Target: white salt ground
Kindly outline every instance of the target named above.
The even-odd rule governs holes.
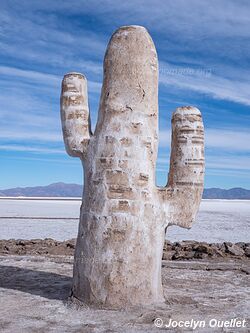
[[[76,237],[78,228],[78,219],[80,210],[81,200],[50,200],[32,199],[28,200],[18,199],[0,199],[0,239],[18,239],[44,238],[49,237],[59,240],[63,240]],[[190,230],[180,228],[174,226],[169,228],[167,232],[167,237],[170,241],[193,240],[211,242],[221,242],[225,241],[238,242],[250,242],[250,201],[246,200],[203,200],[197,217],[197,221]]]

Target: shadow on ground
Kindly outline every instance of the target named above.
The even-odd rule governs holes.
[[[0,288],[12,289],[39,296],[49,299],[60,300],[65,300],[69,296],[72,280],[72,278],[67,276],[49,272],[34,270],[29,269],[10,266],[5,266],[0,265]]]

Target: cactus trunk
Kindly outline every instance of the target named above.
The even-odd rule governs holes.
[[[78,156],[82,159],[84,170],[84,191],[75,256],[72,295],[82,302],[115,308],[156,303],[163,301],[161,278],[161,261],[166,227],[171,224],[190,227],[195,217],[202,196],[204,163],[203,153],[203,127],[200,113],[197,108],[187,107],[177,109],[173,116],[173,125],[171,162],[168,186],[160,189],[155,186],[155,175],[158,141],[158,63],[156,51],[152,39],[143,27],[129,26],[118,29],[112,37],[107,49],[104,62],[104,77],[98,119],[94,135],[90,131],[86,81],[84,77],[75,73],[65,75],[62,86],[61,110],[65,144],[69,155]]]

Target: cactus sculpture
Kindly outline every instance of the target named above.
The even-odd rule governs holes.
[[[85,303],[112,308],[117,308],[162,302],[163,298],[161,279],[161,262],[166,228],[171,225],[177,225],[186,228],[190,228],[195,218],[202,197],[204,170],[204,130],[200,111],[194,107],[180,107],[172,115],[172,144],[169,177],[167,187],[160,188],[155,185],[155,176],[158,142],[158,65],[157,54],[152,40],[145,28],[138,26],[126,26],[120,28],[113,34],[106,51],[104,62],[104,76],[97,123],[94,134],[91,133],[86,78],[81,74],[73,72],[65,75],[62,82],[61,105],[62,125],[66,149],[69,155],[78,157],[82,160],[84,171],[84,189],[74,263],[72,296]]]

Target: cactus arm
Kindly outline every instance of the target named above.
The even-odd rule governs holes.
[[[63,134],[65,146],[67,152],[70,156],[77,157],[84,159],[86,155],[89,141],[91,135],[90,120],[89,109],[88,105],[87,84],[87,80],[82,74],[73,72],[65,75],[62,82],[62,86],[60,103],[61,107],[61,117]]]
[[[170,168],[167,187],[159,191],[166,211],[167,225],[177,225],[186,228],[190,228],[195,219],[202,196],[204,181],[204,129],[200,111],[194,107],[180,107],[174,112],[172,118],[172,140],[171,147]]]

